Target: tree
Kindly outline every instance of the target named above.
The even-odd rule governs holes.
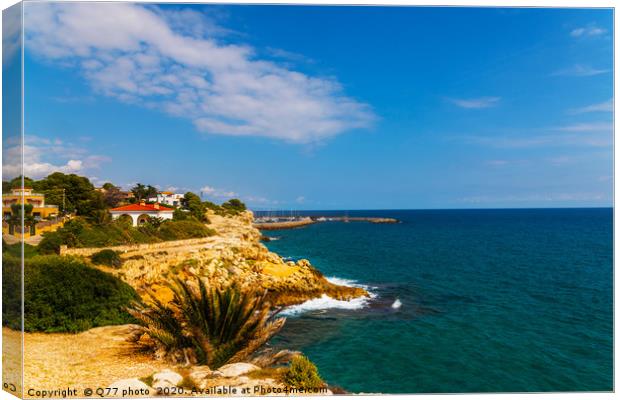
[[[159,193],[157,189],[157,188],[154,187],[150,185],[149,184],[146,188],[146,194],[145,198],[148,198],[157,197],[158,193]]]
[[[90,210],[101,207],[96,205],[90,204],[90,200],[99,201],[98,197],[93,197],[93,192],[97,193],[94,189],[94,185],[90,182],[88,178],[79,176],[75,174],[65,174],[60,172],[56,172],[49,175],[45,178],[39,181],[34,182],[33,186],[36,191],[41,192],[46,196],[46,203],[58,205],[61,212],[75,212],[79,215],[87,215]]]
[[[30,227],[36,224],[36,219],[32,214],[33,208],[33,204],[23,204],[23,209],[21,203],[11,204],[11,215],[8,222],[11,225],[15,228],[18,228],[18,232],[22,233],[22,226],[26,227]]]
[[[134,187],[131,188],[131,192],[133,193],[135,198],[139,201],[146,198],[146,187],[145,185],[141,183],[137,183]]]
[[[107,191],[114,190],[114,189],[119,190],[119,188],[112,184],[113,183],[107,182],[102,185],[102,188]]]
[[[112,208],[117,207],[122,200],[123,200],[124,196],[118,187],[111,185],[113,186],[106,189],[105,187],[103,188],[107,191],[103,195],[104,201],[107,207]]]
[[[158,189],[151,185],[145,185],[141,183],[137,183],[131,190],[134,195],[138,201],[145,200],[152,197],[156,197],[158,193]]]
[[[206,207],[202,202],[199,196],[191,192],[187,192],[184,196],[182,202],[182,206],[188,210],[189,210],[190,215],[198,220],[203,222],[207,221],[206,212]]]
[[[235,199],[231,199],[226,202],[222,204],[222,207],[227,210],[236,213],[238,213],[246,210],[246,205],[238,199],[234,198]]]

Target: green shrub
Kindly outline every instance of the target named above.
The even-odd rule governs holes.
[[[308,390],[308,389],[312,390],[324,387],[325,385],[318,373],[318,370],[315,364],[311,362],[308,358],[302,355],[298,355],[293,358],[289,370],[284,375],[284,380],[286,384],[298,388]]]
[[[132,287],[113,276],[88,266],[78,258],[54,256],[37,256],[25,260],[24,273],[24,301],[25,311],[24,330],[31,332],[77,332],[100,326],[132,323],[136,321],[124,310],[131,303],[139,298]],[[21,305],[17,305],[20,289],[20,258],[5,256],[3,262],[3,324],[17,330],[20,326],[20,313]]]
[[[91,261],[95,264],[100,265],[104,265],[115,268],[119,268],[122,264],[122,261],[120,257],[118,252],[110,249],[105,249],[95,253],[91,257]]]
[[[214,235],[215,231],[204,224],[194,219],[186,219],[188,220],[174,221],[167,221],[161,224],[157,233],[158,237],[165,241],[172,240],[177,240],[206,237]]]
[[[201,279],[197,279],[198,289],[194,290],[181,280],[176,280],[176,285],[170,286],[174,293],[173,301],[165,305],[153,297],[149,306],[136,303],[129,311],[140,323],[139,333],[148,335],[152,340],[150,350],[164,354],[174,362],[188,362],[205,364],[212,368],[218,368],[224,364],[245,361],[283,327],[286,318],[276,318],[278,312],[272,312],[266,300],[266,293],[260,294],[254,291],[244,290],[235,285],[222,289],[207,288]]]
[[[17,257],[21,257],[21,243],[16,243],[11,245],[5,245],[3,248],[3,254],[6,253],[12,256]],[[38,255],[38,251],[37,247],[26,243],[24,243],[24,257],[29,258]]]
[[[246,206],[243,202],[238,199],[231,199],[221,205],[221,207],[227,211],[228,213],[236,215],[237,214],[246,210]]]
[[[21,312],[22,308],[21,299],[22,290],[21,283],[21,258],[12,256],[8,252],[4,252],[2,263],[2,318],[3,326],[7,326],[16,330],[21,330]]]

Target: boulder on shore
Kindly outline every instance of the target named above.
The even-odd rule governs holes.
[[[248,363],[234,363],[232,364],[228,364],[221,367],[216,371],[221,372],[221,376],[226,377],[237,377],[241,375],[244,375],[250,372],[261,369],[255,365]]]
[[[159,388],[176,387],[180,384],[183,379],[181,375],[173,371],[167,369],[153,375],[153,388]]]

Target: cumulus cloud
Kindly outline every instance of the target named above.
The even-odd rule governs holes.
[[[110,160],[105,156],[89,154],[87,150],[62,141],[58,139],[53,140],[26,134],[26,140],[23,146],[23,174],[31,178],[40,179],[54,172],[73,173],[85,173],[99,168],[102,163]],[[3,170],[3,179],[10,179],[22,174],[22,146],[18,143],[9,143],[4,147]]]
[[[473,109],[477,109],[488,108],[496,106],[501,99],[500,97],[482,97],[478,98],[462,99],[454,98],[447,99],[452,103],[462,108]]]
[[[317,142],[353,129],[369,127],[375,118],[370,106],[345,95],[342,87],[335,79],[313,77],[268,60],[258,58],[256,49],[249,46],[229,43],[218,38],[227,34],[226,30],[204,20],[202,14],[192,11],[171,11],[158,8],[122,3],[29,3],[25,5],[26,33],[26,49],[37,56],[60,65],[75,68],[86,78],[96,92],[122,101],[161,110],[172,115],[190,119],[199,131],[209,134],[240,136],[259,136],[300,143]]]

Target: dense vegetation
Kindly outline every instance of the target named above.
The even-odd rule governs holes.
[[[25,177],[23,186],[33,188],[35,192],[44,193],[47,204],[59,205],[59,211],[63,213],[75,213],[86,217],[93,218],[97,215],[98,211],[104,210],[107,206],[103,194],[94,190],[94,186],[88,178],[72,174],[67,174],[56,172],[38,181]],[[18,177],[8,182],[3,182],[3,190],[6,194],[10,189],[21,187],[21,177]]]
[[[118,220],[100,224],[90,222],[83,218],[75,218],[56,231],[43,234],[43,238],[38,247],[40,253],[45,254],[58,253],[61,245],[66,245],[70,247],[100,247],[141,243],[150,243],[164,241],[206,237],[214,234],[214,231],[198,221],[191,219],[179,221],[170,221],[147,223],[139,227],[134,227],[122,220]]]
[[[132,287],[113,276],[88,266],[81,260],[74,258],[54,256],[35,256],[25,260],[24,273],[24,299],[25,313],[24,330],[30,332],[77,332],[100,326],[131,323],[136,321],[124,310],[133,301],[137,300],[138,296]],[[20,329],[21,320],[20,315],[21,306],[20,291],[20,259],[12,256],[8,252],[3,254],[3,325],[16,329]]]
[[[172,302],[164,304],[152,297],[150,305],[135,304],[134,308],[129,311],[141,324],[137,337],[145,333],[151,338],[150,350],[165,353],[173,362],[187,362],[205,364],[212,368],[218,368],[224,364],[245,361],[283,327],[285,318],[276,318],[277,312],[272,312],[264,294],[242,289],[235,285],[223,289],[207,288],[201,279],[197,279],[197,289],[190,288],[187,284],[179,280],[171,288],[175,294]]]
[[[298,355],[293,358],[289,370],[284,375],[283,379],[286,384],[298,388],[308,390],[315,390],[324,387],[325,385],[320,376],[317,368],[315,364],[311,362],[308,358],[302,355]]]
[[[157,195],[158,191],[154,186],[138,183],[129,190],[135,198],[127,200],[119,187],[109,182],[102,185],[103,191],[98,191],[88,178],[74,174],[66,174],[59,172],[55,172],[40,180],[34,180],[27,177],[23,177],[25,187],[33,188],[35,192],[44,193],[47,204],[58,205],[61,214],[71,213],[85,218],[94,223],[103,223],[109,220],[108,209],[121,205],[123,201],[137,202],[141,200],[147,200]],[[209,208],[222,215],[227,214],[237,214],[246,209],[245,204],[238,199],[231,199],[220,206],[208,201],[202,201],[199,196],[191,192],[186,192],[181,207],[186,213],[178,214],[179,218],[184,218],[186,214],[201,222],[208,223],[205,213]],[[18,188],[22,186],[22,176],[3,182],[3,192],[7,193],[13,188]]]

